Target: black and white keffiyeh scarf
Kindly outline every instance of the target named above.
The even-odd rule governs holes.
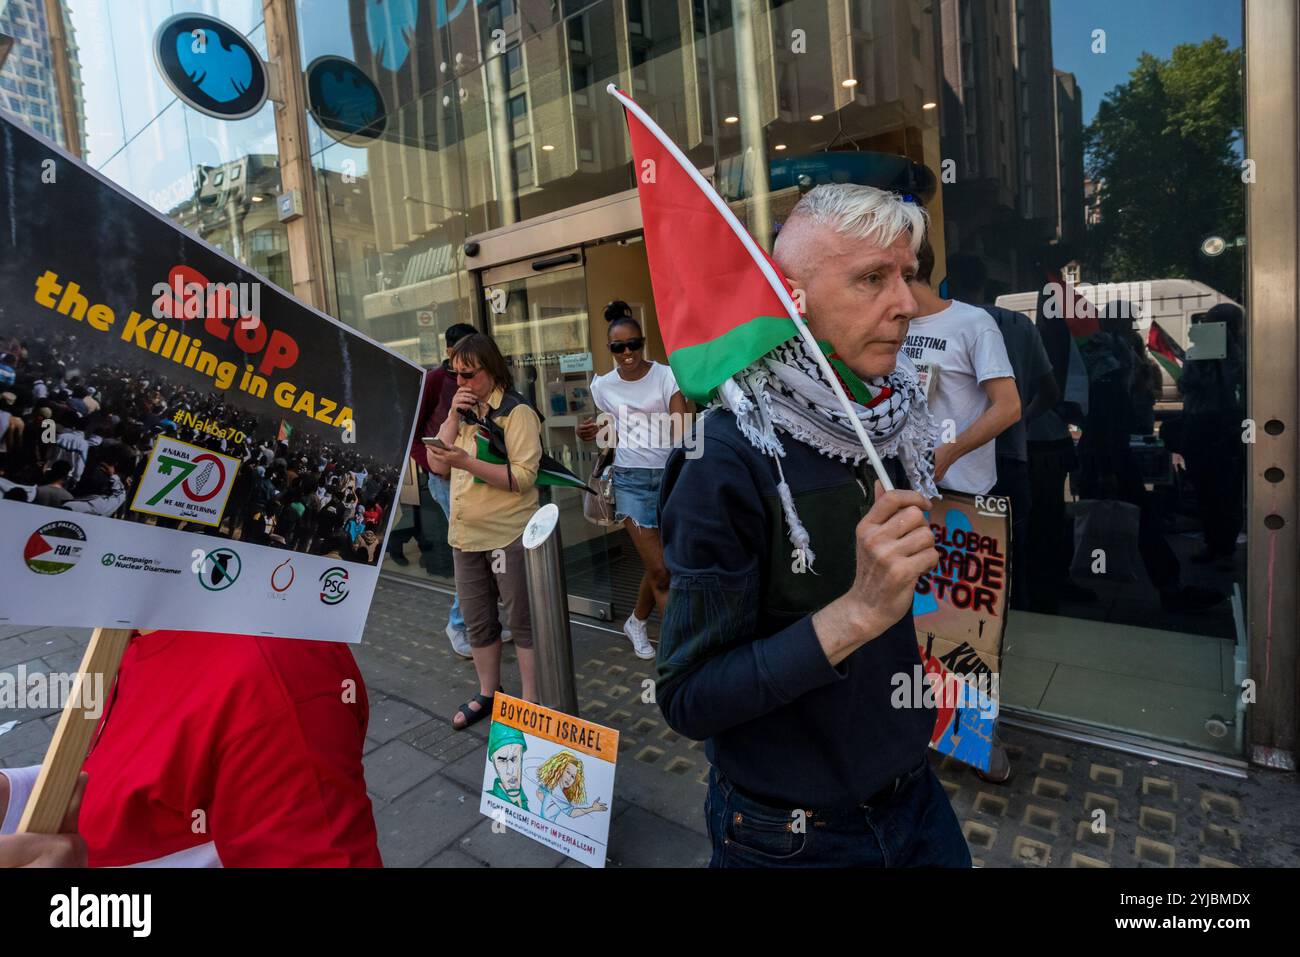
[[[793,546],[802,553],[810,569],[815,557],[806,531],[800,521],[780,463],[786,452],[777,433],[778,429],[828,457],[858,465],[868,457],[828,380],[801,335],[788,340],[721,385],[708,409],[723,408],[733,413],[741,433],[758,449],[774,458],[778,474],[778,490]],[[934,479],[934,452],[939,432],[931,416],[912,361],[900,351],[894,371],[888,375],[862,380],[874,398],[868,407],[852,401],[853,408],[880,458],[898,457],[914,489],[933,499],[939,496]]]

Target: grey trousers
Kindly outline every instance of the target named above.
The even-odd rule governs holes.
[[[504,604],[506,625],[511,630],[513,643],[520,648],[532,648],[531,619],[522,538],[517,538],[503,549],[477,552],[452,549],[456,590],[471,647],[478,648],[486,647],[501,640],[502,625],[497,612],[498,600]]]

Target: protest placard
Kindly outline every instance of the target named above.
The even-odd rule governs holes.
[[[617,731],[498,692],[494,696],[480,811],[494,820],[494,829],[502,827],[512,829],[594,868],[605,864],[619,736]]]
[[[378,574],[418,406],[423,370],[360,333],[309,307],[22,127],[0,117],[0,367],[6,371],[0,399],[8,440],[0,444],[0,624],[169,628],[358,642]]]
[[[1000,671],[1010,575],[1010,501],[1007,497],[988,495],[976,496],[945,491],[927,516],[940,556],[939,567],[918,580],[912,608],[922,665],[908,683],[895,686],[896,697],[931,694],[938,713],[931,744],[937,750],[987,772],[1000,698]]]

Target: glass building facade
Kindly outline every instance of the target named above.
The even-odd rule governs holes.
[[[43,0],[1,0],[0,5],[0,33],[8,38],[11,59],[0,73],[0,108],[48,138],[62,141],[64,137],[49,41],[50,31]],[[69,37],[69,45],[73,53],[70,80],[79,127],[84,135],[84,111],[81,107],[81,85],[76,55],[75,35],[65,17],[64,31]],[[6,45],[0,41],[0,59]]]
[[[1065,508],[1034,513],[1031,565],[1061,573],[1008,619],[1002,695],[1010,710],[1235,761],[1246,753],[1240,681],[1252,672],[1249,597],[1257,570],[1250,536],[1247,407],[1253,329],[1247,249],[1246,2],[1111,0],[1084,5],[1033,0],[295,0],[292,12],[302,73],[327,56],[353,62],[374,86],[355,86],[338,101],[372,123],[347,135],[314,108],[306,128],[326,311],[426,367],[444,359],[443,330],[463,321],[492,332],[544,419],[546,448],[582,474],[595,451],[574,430],[591,407],[590,378],[611,368],[601,310],[613,298],[628,301],[644,323],[650,358],[665,359],[643,245],[626,123],[607,83],[633,95],[716,186],[765,246],[804,191],[822,182],[865,182],[910,193],[930,211],[938,281],[958,254],[985,274],[983,298],[1040,319],[1044,282],[1059,280],[1119,319],[1133,367],[1121,395],[1085,386],[1094,407],[1071,423],[1075,456],[1059,494]],[[90,164],[176,221],[291,289],[290,239],[274,208],[282,181],[274,105],[233,123],[203,116],[176,100],[154,68],[150,45],[158,24],[179,11],[216,14],[267,53],[261,0],[67,0],[84,89],[85,153]],[[615,622],[630,612],[641,570],[627,536],[584,523],[577,493],[557,491],[573,612]],[[449,585],[451,568],[442,514],[422,489],[420,506],[405,505],[388,571]],[[1184,354],[1171,369],[1147,346],[1162,334]],[[1095,438],[1120,451],[1099,466]]]

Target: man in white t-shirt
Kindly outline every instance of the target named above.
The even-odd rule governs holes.
[[[1020,420],[1021,402],[1004,341],[991,315],[975,306],[939,297],[930,287],[935,254],[926,240],[918,253],[918,271],[910,287],[921,313],[911,321],[903,349],[925,378],[931,413],[940,429],[941,441],[935,451],[936,479],[941,488],[976,494],[989,493],[996,481],[995,437]]]

